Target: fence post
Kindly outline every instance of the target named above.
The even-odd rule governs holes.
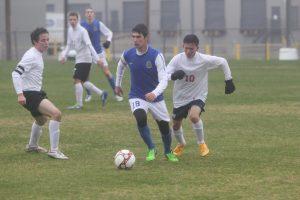
[[[268,62],[270,59],[270,43],[266,42],[265,45],[265,58]]]
[[[209,44],[206,44],[205,47],[205,53],[209,55],[211,55],[211,49]]]
[[[240,45],[241,44],[237,43],[235,45],[235,54],[236,60],[240,60]]]
[[[174,46],[173,49],[173,56],[177,55],[179,51],[178,47],[176,46]]]
[[[105,49],[105,51],[106,57],[109,62],[113,59],[112,58],[111,54],[110,49]]]

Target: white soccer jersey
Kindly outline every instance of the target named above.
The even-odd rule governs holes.
[[[92,45],[91,41],[88,34],[87,30],[78,23],[76,27],[74,29],[71,25],[68,29],[68,36],[66,49],[62,52],[62,57],[66,58],[67,53],[70,49],[74,49],[76,52],[75,62],[78,63],[92,63],[92,60],[98,61],[99,57],[96,52]]]
[[[43,60],[42,53],[38,51],[35,47],[33,47],[26,51],[21,60],[12,74],[13,81],[16,92],[18,94],[22,93],[24,91],[40,91],[42,87],[42,84],[44,64]]]
[[[211,69],[222,68],[225,76],[225,80],[232,79],[231,72],[226,59],[219,57],[202,54],[197,51],[193,58],[187,58],[184,52],[175,56],[170,62],[167,67],[168,77],[170,79],[172,73],[178,70],[183,70],[187,75],[181,80],[177,80],[174,82],[173,95],[173,99],[174,109],[185,105],[191,102],[191,101],[199,99],[205,102],[207,97],[208,91],[208,71]]]

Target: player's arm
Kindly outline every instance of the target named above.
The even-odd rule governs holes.
[[[59,60],[63,65],[67,59],[67,55],[70,50],[71,43],[70,36],[70,32],[68,31],[67,43],[65,48],[61,53],[59,57]]]
[[[112,40],[113,34],[113,33],[105,24],[100,21],[99,22],[100,26],[100,30],[102,34],[106,37],[106,41],[103,43],[103,47],[107,49],[107,47],[108,49],[110,45]]]
[[[179,80],[183,79],[186,74],[185,73],[183,70],[176,70],[177,62],[178,57],[176,56],[172,58],[167,67],[167,76],[168,80],[174,80],[172,81]]]
[[[83,40],[86,45],[87,45],[90,51],[92,56],[92,60],[96,62],[99,66],[102,66],[103,64],[100,59],[99,56],[92,45],[92,44],[87,31],[85,30],[87,29],[84,29],[83,34]]]
[[[166,88],[168,84],[168,79],[166,69],[165,61],[163,56],[160,52],[156,58],[155,63],[157,67],[158,75],[158,79],[159,83],[155,89],[151,92],[147,94],[146,95],[146,99],[149,101],[154,101],[156,98],[158,96],[163,93],[163,92]]]
[[[18,103],[22,105],[23,105],[26,103],[26,99],[23,94],[23,86],[22,75],[25,71],[29,71],[33,65],[34,58],[25,54],[22,58],[22,59],[12,73],[12,79],[14,87],[15,90],[18,97]]]
[[[210,56],[208,57],[210,65],[208,68],[208,69],[221,68],[223,71],[225,79],[225,94],[230,94],[234,92],[235,90],[235,86],[233,82],[233,78],[232,77],[230,68],[226,59],[221,57],[214,56]]]
[[[118,63],[117,69],[116,72],[115,93],[118,95],[122,96],[123,93],[122,88],[121,86],[123,77],[127,64],[124,58],[124,54],[123,53]]]

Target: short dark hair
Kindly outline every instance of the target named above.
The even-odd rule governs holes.
[[[145,37],[148,35],[148,29],[146,25],[144,24],[138,24],[132,29],[132,33],[135,32],[141,34]]]
[[[183,43],[194,43],[197,47],[199,45],[199,41],[198,37],[194,34],[189,34],[185,36],[183,40]]]
[[[32,30],[31,37],[31,41],[33,45],[35,43],[33,42],[38,42],[39,38],[40,35],[46,33],[50,34],[49,33],[47,29],[42,27],[40,27],[36,28],[33,32]]]
[[[79,17],[77,12],[70,12],[68,16],[70,17],[71,16],[75,16],[78,20]]]

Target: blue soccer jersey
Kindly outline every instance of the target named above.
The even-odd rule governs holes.
[[[101,38],[100,24],[98,20],[94,19],[92,23],[90,24],[86,21],[85,20],[81,22],[81,26],[82,26],[87,30],[91,41],[94,48],[97,53],[98,54],[102,53],[102,48],[100,44]]]
[[[145,94],[152,92],[156,88],[159,83],[157,67],[155,63],[156,58],[160,53],[156,50],[149,46],[147,51],[145,54],[139,55],[136,52],[136,48],[132,48],[124,52],[123,56],[130,70],[131,80],[131,86],[129,94],[129,99],[134,98],[140,98],[145,100]],[[154,101],[157,102],[163,100],[163,96],[161,93]]]

